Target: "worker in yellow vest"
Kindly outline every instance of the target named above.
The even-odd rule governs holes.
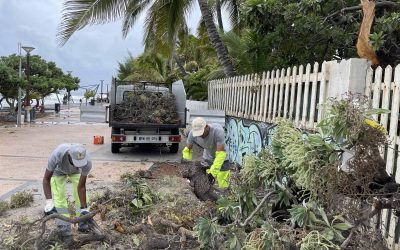
[[[71,144],[65,143],[58,146],[50,155],[43,179],[43,188],[46,201],[44,211],[46,215],[54,213],[58,213],[67,217],[70,217],[68,206],[66,188],[67,180],[71,181],[73,188],[73,194],[77,215],[82,216],[89,213],[88,204],[88,197],[86,191],[86,179],[92,167],[92,164],[88,153],[83,145],[79,144]],[[58,228],[62,236],[66,242],[72,241],[71,223],[57,219],[56,222]],[[89,221],[81,221],[77,230],[85,232],[89,230]]]

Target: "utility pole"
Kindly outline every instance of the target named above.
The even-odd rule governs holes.
[[[67,97],[68,108],[68,117],[70,117],[70,91],[68,88],[67,93],[68,97],[67,95],[68,99]],[[71,76],[72,71],[67,71],[68,75]]]
[[[34,47],[26,46],[21,46],[22,50],[23,48],[27,54],[26,71],[26,76],[27,82],[28,84],[26,89],[25,106],[26,118],[27,116],[26,121],[29,122],[31,121],[31,116],[30,118],[31,112],[30,114],[31,109],[30,102],[30,97],[29,95],[31,87],[30,76],[30,52],[31,52],[35,49]]]
[[[18,86],[18,107],[17,122],[17,126],[21,126],[21,112],[22,106],[21,101],[22,91],[20,86]],[[21,43],[18,43],[19,62],[19,77],[21,80],[22,76],[22,67],[21,50]]]
[[[100,101],[102,104],[103,100],[103,81],[105,80],[100,80],[101,82],[101,91],[100,96],[101,94]]]
[[[109,102],[109,95],[108,84],[106,85],[107,91],[106,95],[107,97],[107,102]]]

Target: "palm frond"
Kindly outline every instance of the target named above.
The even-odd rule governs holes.
[[[239,7],[242,0],[223,0],[222,3],[223,6],[226,7],[227,10],[229,14],[229,19],[232,26],[235,30],[238,27],[239,23]]]
[[[219,68],[215,70],[210,72],[206,77],[207,82],[208,81],[212,80],[225,78],[225,74],[223,70],[224,69]]]
[[[131,1],[128,5],[125,12],[122,27],[122,34],[125,39],[128,33],[135,23],[140,15],[148,6],[152,1],[150,0],[141,0],[139,1]]]
[[[120,19],[125,13],[127,6],[131,0],[66,0],[63,6],[61,22],[58,27],[57,40],[58,44],[61,46],[65,44],[75,32],[81,29],[87,25],[98,24],[102,24]]]

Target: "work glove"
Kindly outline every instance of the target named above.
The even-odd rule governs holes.
[[[217,151],[215,154],[215,158],[213,163],[209,169],[207,170],[207,174],[211,174],[214,178],[217,178],[218,174],[219,173],[222,166],[226,158],[226,152],[224,151]]]
[[[210,167],[210,168],[206,170],[206,173],[210,175],[214,178],[216,178],[218,176],[219,170],[218,170],[215,168]]]
[[[90,229],[89,224],[91,223],[92,219],[89,219],[79,222],[78,227],[78,231],[83,232],[88,232]],[[84,216],[85,215],[89,214],[89,210],[87,209],[81,209],[80,217]]]
[[[45,216],[46,215],[50,215],[54,213],[58,213],[57,212],[55,208],[54,203],[52,199],[46,199],[46,203],[44,209]]]
[[[182,152],[183,158],[184,159],[190,161],[192,160],[192,149],[190,149],[187,147],[185,147]]]

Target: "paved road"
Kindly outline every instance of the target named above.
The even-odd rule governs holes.
[[[79,108],[74,107],[69,110],[61,110],[60,114],[51,114],[45,118],[37,119],[35,123],[29,124],[25,124],[18,128],[12,125],[4,126],[0,126],[0,199],[7,199],[15,192],[30,188],[41,194],[41,179],[50,153],[59,143],[71,143],[75,142],[84,144],[91,153],[93,164],[92,176],[89,180],[89,184],[102,182],[106,183],[118,180],[121,174],[128,171],[135,171],[139,169],[147,169],[154,161],[177,161],[181,159],[181,154],[170,154],[168,150],[123,148],[119,154],[112,154],[110,142],[110,129],[107,124],[95,123],[83,123],[79,121]],[[93,145],[93,135],[100,135],[104,136],[105,141],[104,145]],[[197,157],[201,154],[197,153]]]

